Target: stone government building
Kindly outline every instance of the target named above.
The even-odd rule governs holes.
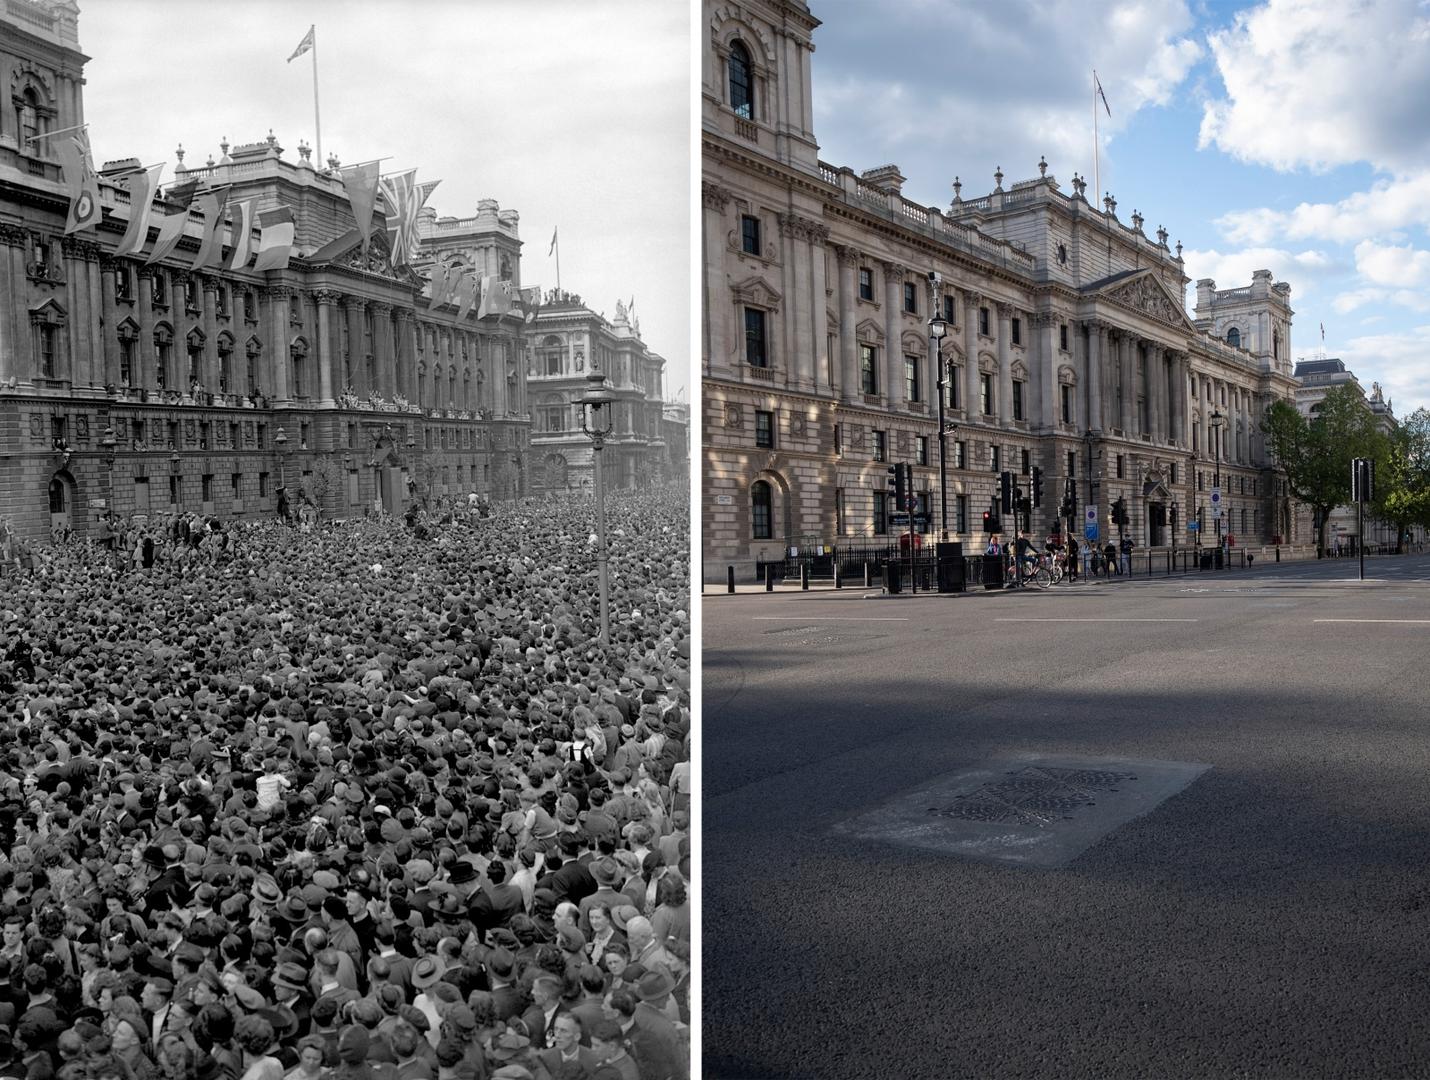
[[[256,196],[258,212],[288,206],[295,222],[294,252],[285,270],[191,270],[204,221],[193,209],[177,249],[152,267],[144,264],[161,217],[177,207],[157,198],[146,242],[137,257],[112,255],[129,219],[129,189],[110,176],[140,163],[112,162],[99,170],[103,223],[64,237],[68,200],[52,139],[26,139],[82,124],[85,55],[79,49],[78,10],[72,0],[6,0],[0,11],[0,71],[10,95],[0,113],[0,511],[23,536],[38,538],[67,523],[83,538],[107,506],[125,515],[191,510],[233,519],[273,513],[279,484],[308,493],[331,516],[359,515],[378,501],[396,513],[414,496],[481,492],[500,499],[590,484],[591,454],[572,405],[576,437],[547,446],[550,427],[532,431],[532,396],[537,349],[573,360],[582,346],[613,362],[616,430],[604,457],[612,487],[652,483],[676,469],[660,395],[664,360],[647,349],[633,326],[612,325],[568,294],[551,292],[537,320],[526,322],[521,310],[458,319],[456,301],[433,305],[422,290],[437,260],[521,284],[519,214],[483,199],[471,218],[440,217],[429,207],[420,213],[418,266],[391,268],[380,222],[366,255],[332,157],[324,170],[300,144],[296,163],[285,159],[276,137],[222,150],[222,159],[187,168],[180,149],[174,178],[231,186],[229,203]],[[573,376],[559,389],[580,393],[585,380]]]
[[[947,208],[924,207],[902,197],[903,174],[892,164],[860,173],[819,160],[810,95],[815,19],[804,0],[706,0],[702,84],[702,521],[706,574],[717,580],[731,564],[743,576],[794,547],[862,546],[891,541],[888,464],[911,462],[919,504],[938,529],[938,395],[941,365],[946,372],[949,539],[983,549],[982,515],[996,496],[1000,470],[1044,472],[1044,505],[1033,513],[1033,534],[1051,531],[1068,477],[1076,478],[1078,509],[1096,504],[1106,539],[1112,502],[1125,497],[1132,536],[1142,548],[1192,544],[1192,518],[1213,538],[1210,498],[1218,446],[1226,517],[1221,528],[1240,544],[1310,542],[1312,530],[1267,459],[1257,420],[1273,399],[1293,400],[1290,286],[1259,270],[1248,287],[1219,290],[1211,279],[1196,282],[1194,319],[1186,316],[1184,263],[1162,228],[1149,238],[1140,212],[1124,224],[1111,197],[1094,206],[1077,175],[1066,190],[1040,161],[1036,176],[1006,185],[1000,168],[989,194],[964,200],[957,178]],[[940,354],[932,357],[928,322],[935,311],[948,323]]]

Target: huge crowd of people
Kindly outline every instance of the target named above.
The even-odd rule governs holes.
[[[691,727],[688,494],[674,489],[610,494],[611,635],[599,638],[591,498],[501,503],[409,520],[382,517],[300,529],[287,522],[126,521],[84,543],[37,546],[4,567],[0,629],[0,1075],[38,1080],[676,1080],[689,1077]]]

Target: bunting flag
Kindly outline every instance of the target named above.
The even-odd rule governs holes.
[[[521,303],[525,313],[525,322],[529,324],[534,322],[541,308],[541,290],[539,286],[520,289],[520,295]]]
[[[130,219],[125,233],[114,252],[115,256],[137,254],[145,244],[153,196],[163,167],[162,163],[148,169],[129,174],[130,210]]]
[[[465,268],[457,285],[457,297],[459,301],[459,309],[457,315],[459,321],[464,320],[471,310],[476,301],[477,293],[477,285],[474,271],[470,268]]]
[[[449,268],[440,262],[433,265],[429,280],[429,290],[428,295],[429,307],[434,308],[439,307],[446,299],[449,289]]]
[[[65,231],[66,235],[83,228],[98,225],[102,218],[102,207],[99,200],[98,178],[94,170],[86,131],[80,130],[72,135],[58,140],[54,148],[60,158],[70,201]]]
[[[499,280],[489,275],[482,278],[482,293],[478,317],[483,318],[491,314],[499,315],[504,314],[510,310],[512,286],[511,281]]]
[[[315,42],[315,24],[310,26],[309,30],[289,57],[287,62],[291,63],[296,58],[311,50],[314,46]]]
[[[231,206],[231,252],[223,267],[230,270],[243,268],[251,253],[251,233],[253,225],[256,199],[251,198]]]
[[[417,185],[417,208],[419,209],[426,204],[427,200],[435,189],[441,182],[439,179],[434,181],[428,181],[421,184]]]
[[[285,206],[262,212],[259,216],[261,232],[253,271],[261,271],[286,268],[291,254],[295,231],[292,209]]]
[[[415,220],[418,206],[415,189],[415,169],[381,178],[380,185],[386,204],[386,227],[390,248],[390,261],[393,268],[409,263],[410,252],[415,235]]]
[[[362,239],[362,249],[365,255],[369,244],[372,230],[372,220],[379,184],[379,162],[372,162],[343,169],[340,176]]]
[[[177,203],[179,208],[165,216],[160,228],[154,247],[145,261],[146,265],[160,261],[171,253],[182,237],[189,214],[189,208],[195,199],[199,183],[196,179],[174,185],[167,194],[167,202]]]
[[[222,223],[227,202],[229,187],[220,190],[206,192],[197,198],[198,207],[204,218],[204,224],[200,242],[200,247],[192,268],[198,270],[211,266],[219,261],[222,249]]]
[[[1110,108],[1102,88],[1094,70],[1094,79],[1097,93],[1103,104],[1107,114],[1110,119]]]

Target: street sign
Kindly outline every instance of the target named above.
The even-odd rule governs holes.
[[[910,523],[910,514],[905,512],[894,512],[889,515],[889,524],[899,526],[908,526]],[[914,524],[919,525],[924,525],[929,523],[930,517],[929,513],[916,513],[912,515]]]
[[[1194,533],[1199,531],[1201,527],[1200,522],[1194,520],[1188,521],[1187,527],[1188,531]]]
[[[1085,506],[1084,513],[1084,538],[1091,541],[1095,541],[1099,538],[1098,515],[1098,507],[1094,504]]]
[[[1084,527],[1084,538],[1090,541],[1095,541],[1099,539],[1099,531],[1096,523],[1092,523]]]
[[[1223,512],[1221,489],[1218,487],[1214,487],[1211,492],[1210,499],[1212,515],[1214,520],[1222,518]]]

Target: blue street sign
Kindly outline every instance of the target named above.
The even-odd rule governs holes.
[[[1189,532],[1198,532],[1200,529],[1200,522],[1193,520],[1188,522],[1187,527]]]
[[[1096,541],[1099,537],[1099,531],[1098,526],[1095,522],[1085,526],[1084,533],[1085,540]]]

